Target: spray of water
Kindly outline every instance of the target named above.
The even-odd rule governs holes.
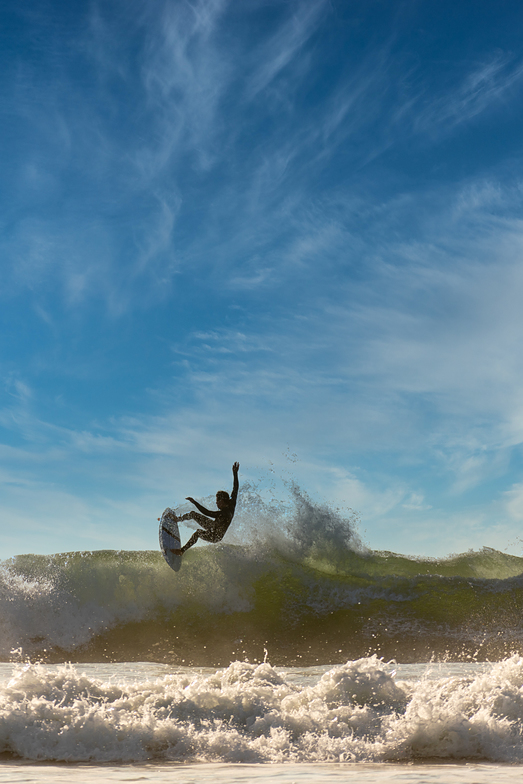
[[[359,515],[351,509],[343,511],[312,500],[295,482],[285,483],[286,497],[276,497],[273,492],[250,483],[243,484],[236,516],[227,538],[230,542],[256,548],[260,552],[277,552],[286,557],[301,560],[308,557],[327,559],[334,564],[343,562],[348,554],[357,552],[363,556],[367,551],[358,534]]]

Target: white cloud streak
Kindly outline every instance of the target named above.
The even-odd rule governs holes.
[[[441,130],[448,132],[460,125],[470,122],[480,115],[501,106],[508,94],[516,89],[520,93],[523,76],[523,63],[519,61],[514,62],[513,58],[506,55],[498,54],[477,66],[464,76],[460,84],[451,86],[445,94],[424,100],[420,97],[419,102],[420,106],[414,117],[414,128],[417,133],[432,135]]]

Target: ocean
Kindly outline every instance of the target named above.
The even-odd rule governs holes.
[[[353,518],[314,504],[296,490],[293,508],[280,511],[246,493],[234,536],[218,545],[192,548],[175,575],[157,551],[104,551],[16,556],[0,564],[0,782],[90,781],[101,776],[107,781],[202,782],[454,782],[519,781],[523,773],[523,670],[522,643],[523,559],[489,549],[438,559],[419,559],[368,549],[359,541]]]

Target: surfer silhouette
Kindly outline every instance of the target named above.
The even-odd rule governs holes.
[[[198,523],[205,530],[197,530],[182,548],[171,551],[176,555],[182,555],[200,539],[207,542],[216,543],[222,540],[232,520],[234,515],[239,485],[238,477],[239,463],[235,462],[232,467],[233,477],[233,488],[230,497],[228,492],[221,490],[216,493],[216,504],[219,511],[208,510],[191,497],[186,499],[196,506],[200,512],[192,511],[174,519],[178,522],[191,519]]]

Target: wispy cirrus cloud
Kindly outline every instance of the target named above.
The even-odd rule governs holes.
[[[294,69],[289,82],[275,89],[275,97],[291,109],[290,93],[295,85],[308,77],[311,62],[309,57],[298,57],[304,46],[317,30],[322,15],[329,7],[326,0],[314,0],[299,5],[290,11],[289,16],[269,38],[254,48],[250,56],[251,71],[248,76],[245,91],[246,100],[253,101],[261,91],[265,91],[293,63]]]
[[[523,81],[523,62],[503,53],[497,53],[465,74],[458,84],[450,85],[444,93],[426,98],[419,96],[413,119],[414,130],[418,133],[426,134],[430,137],[439,132],[450,132],[459,126],[470,122],[480,115],[500,107],[512,91],[520,92]]]
[[[484,61],[438,95],[437,88],[425,101],[422,75],[413,80],[388,39],[378,41],[358,59],[333,60],[333,80],[311,100],[309,89],[322,58],[311,42],[332,16],[328,3],[312,2],[278,10],[274,22],[244,36],[231,2],[162,3],[154,10],[136,5],[125,23],[135,31],[134,49],[104,6],[92,6],[88,29],[75,32],[78,55],[93,80],[88,89],[76,89],[64,51],[52,81],[45,85],[46,102],[18,100],[24,91],[36,96],[34,72],[20,76],[16,96],[27,122],[38,127],[40,140],[25,179],[37,190],[36,202],[31,214],[16,214],[2,248],[7,256],[16,259],[16,271],[9,281],[12,286],[61,284],[65,301],[75,308],[101,295],[114,316],[130,311],[138,301],[164,299],[180,269],[229,268],[238,289],[250,290],[279,281],[286,262],[307,246],[320,250],[326,226],[303,228],[333,188],[350,185],[355,174],[411,132],[428,137],[439,128],[456,129],[520,87],[521,65],[502,54]],[[341,175],[331,174],[318,191],[316,182],[328,168],[334,172],[342,159]],[[272,255],[274,246],[282,244],[292,250]],[[248,11],[254,21],[260,9],[255,5]],[[78,187],[70,200],[71,176]],[[344,237],[333,221],[331,230]],[[54,192],[50,207],[45,197]]]
[[[147,16],[146,40],[141,67],[141,73],[145,94],[145,108],[152,121],[152,138],[136,154],[136,164],[144,174],[149,171],[149,177],[158,177],[167,165],[191,152],[203,171],[212,166],[217,152],[214,148],[217,139],[223,135],[224,123],[219,110],[234,74],[231,59],[223,56],[219,43],[220,24],[228,3],[220,2],[200,2],[174,5],[165,3],[161,7],[161,13]]]
[[[213,331],[212,336],[194,333],[188,354],[187,380],[200,388],[200,401],[212,390],[213,402],[232,396],[243,397],[246,410],[268,395],[275,400],[287,399],[294,411],[304,411],[292,436],[298,441],[322,430],[331,448],[340,449],[343,441],[360,451],[387,448],[404,429],[406,450],[430,449],[435,459],[455,475],[454,492],[465,492],[489,474],[500,475],[509,449],[523,441],[520,389],[523,383],[523,363],[518,346],[523,323],[520,306],[523,290],[520,256],[523,238],[520,220],[492,213],[494,205],[513,200],[518,189],[484,180],[468,184],[450,199],[441,193],[437,215],[433,203],[430,223],[422,218],[414,239],[384,244],[378,221],[374,238],[358,239],[358,252],[368,260],[364,275],[346,280],[325,274],[324,259],[340,253],[340,237],[351,238],[342,227],[326,235],[322,248],[315,247],[310,259],[322,258],[322,263],[308,264],[309,285],[291,309],[273,307],[271,320],[260,317],[245,320],[240,345],[228,331]],[[411,204],[411,218],[424,210],[419,202]],[[295,252],[299,258],[308,260],[306,252],[298,246]],[[382,217],[385,227],[392,219],[385,212]],[[247,366],[242,357],[250,350]],[[292,292],[293,277],[286,284]],[[344,405],[348,394],[352,404]],[[297,268],[296,279],[304,272]],[[323,405],[329,399],[329,412]]]

